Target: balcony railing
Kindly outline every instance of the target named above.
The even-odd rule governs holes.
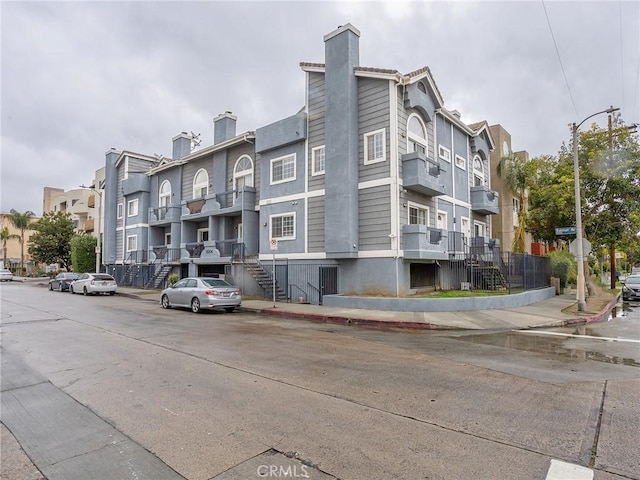
[[[152,251],[155,257],[154,263],[179,263],[181,256],[181,249],[174,247],[169,247],[165,245],[160,246],[156,246],[152,247]]]
[[[403,186],[407,189],[426,195],[433,196],[445,195],[446,189],[443,183],[439,178],[440,173],[442,170],[438,161],[428,158],[425,154],[418,152],[412,152],[402,155],[402,166]]]
[[[488,215],[499,214],[499,196],[498,192],[492,190],[484,185],[471,187],[471,209],[475,212],[482,214]]]
[[[180,216],[181,210],[179,206],[168,205],[170,206],[165,206],[154,208],[149,208],[149,221],[151,225],[165,224],[175,222],[180,222]]]

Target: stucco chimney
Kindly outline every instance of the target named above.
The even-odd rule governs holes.
[[[227,111],[214,118],[214,144],[217,144],[236,136],[236,125],[237,117],[233,115],[231,111]]]
[[[173,144],[173,148],[172,159],[177,160],[189,154],[191,150],[192,135],[182,131],[179,135],[175,136],[172,140]]]
[[[325,160],[326,164],[325,177],[325,250],[328,258],[357,258],[358,246],[358,84],[354,69],[359,63],[359,40],[360,32],[349,23],[324,36],[325,46]]]

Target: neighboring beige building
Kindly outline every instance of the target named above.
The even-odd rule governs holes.
[[[19,238],[12,238],[7,240],[6,245],[6,252],[1,242],[0,245],[0,264],[6,259],[6,263],[3,268],[7,268],[11,270],[15,273],[20,268],[21,258],[21,247]],[[27,272],[31,272],[34,267],[32,259],[28,252],[28,243],[30,236],[35,232],[32,230],[26,230],[24,233],[24,264]],[[10,234],[20,236],[20,230],[15,228],[9,219],[9,213],[0,213],[0,229],[7,227]],[[32,223],[35,223],[41,217],[32,217]]]
[[[512,251],[512,246],[515,235],[515,230],[518,224],[519,198],[505,186],[502,178],[498,175],[497,168],[501,159],[508,156],[512,153],[525,160],[530,159],[527,151],[512,152],[511,135],[499,124],[488,127],[496,147],[490,154],[491,182],[492,189],[499,193],[499,214],[491,216],[492,226],[492,234],[494,238],[499,239],[502,251]],[[525,239],[525,251],[530,254],[532,239],[531,234],[527,233]],[[528,209],[528,199],[526,195],[524,209]]]
[[[62,189],[49,187],[45,187],[43,197],[43,213],[54,212],[65,212],[70,214],[76,231],[85,231],[90,209],[89,198],[93,196],[91,190],[83,188],[79,188],[66,191]]]

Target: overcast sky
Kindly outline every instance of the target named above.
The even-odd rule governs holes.
[[[395,69],[404,74],[429,65],[448,109],[458,109],[467,124],[483,120],[501,125],[512,135],[513,150],[527,150],[531,156],[556,153],[570,137],[569,125],[612,105],[620,107],[626,124],[640,122],[640,1],[562,2],[548,0],[531,2],[425,2],[241,2],[1,2],[1,123],[2,145],[0,212],[31,210],[41,216],[43,187],[48,186],[69,189],[92,182],[95,170],[104,166],[105,152],[111,148],[171,156],[171,138],[183,131],[201,133],[202,147],[213,143],[213,117],[228,110],[238,116],[237,133],[253,130],[293,114],[304,106],[304,77],[299,62],[324,62],[324,35],[349,22],[360,30],[360,66]],[[592,119],[605,126],[606,114]]]

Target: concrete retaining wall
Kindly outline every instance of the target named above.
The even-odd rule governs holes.
[[[331,295],[324,295],[323,300],[323,305],[329,307],[353,308],[360,309],[390,311],[402,311],[439,312],[466,311],[520,307],[541,301],[555,296],[555,288],[549,287],[541,289],[528,291],[521,293],[508,295],[454,298],[403,298],[381,297],[366,297]]]

